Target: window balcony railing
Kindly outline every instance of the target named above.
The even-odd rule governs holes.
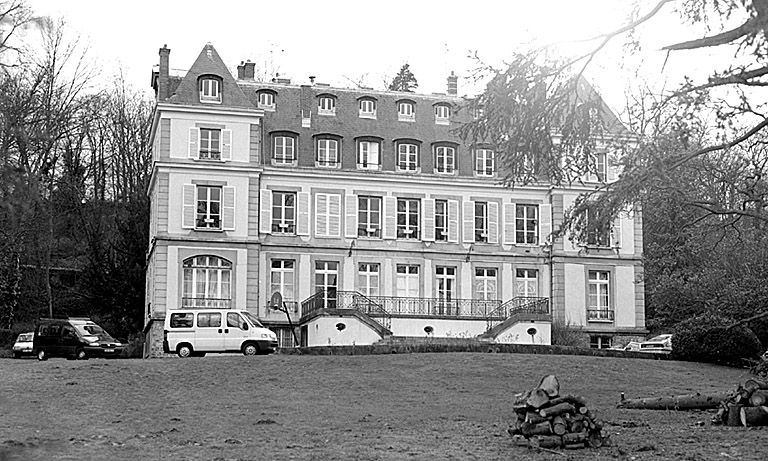
[[[202,298],[182,297],[182,309],[228,309],[232,308],[232,300],[227,298]]]
[[[614,322],[614,311],[606,309],[587,309],[587,321],[604,322]]]
[[[487,322],[489,330],[495,326],[502,323],[507,319],[514,316],[523,315],[550,315],[549,302],[549,298],[537,297],[515,297],[505,302],[487,316]]]

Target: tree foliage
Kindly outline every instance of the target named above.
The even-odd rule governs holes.
[[[405,63],[387,86],[387,90],[391,91],[412,92],[418,87],[418,82],[414,75],[411,71],[408,63]]]

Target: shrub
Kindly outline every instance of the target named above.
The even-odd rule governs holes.
[[[551,340],[552,345],[579,347],[589,347],[589,342],[588,335],[585,334],[582,327],[571,324],[569,320],[553,319],[551,326]]]
[[[711,314],[704,314],[681,322],[675,327],[672,340],[674,358],[681,360],[712,363],[735,366],[741,366],[745,360],[755,360],[760,356],[762,347],[756,335],[747,327],[742,325],[729,329],[725,328],[734,322],[728,318]]]

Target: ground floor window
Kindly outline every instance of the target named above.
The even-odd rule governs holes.
[[[604,335],[590,335],[590,348],[601,349],[610,348],[612,345],[612,337]]]
[[[270,327],[270,329],[276,334],[279,348],[291,348],[296,346],[293,335],[289,327]]]
[[[232,263],[224,259],[214,256],[197,256],[186,259],[183,263],[183,279],[182,308],[231,308],[231,296]]]

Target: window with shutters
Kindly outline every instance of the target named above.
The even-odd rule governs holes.
[[[197,186],[197,200],[195,220],[195,227],[199,229],[214,229],[219,230],[222,226],[222,186]]]
[[[340,143],[338,139],[320,137],[316,139],[316,166],[323,168],[334,168],[340,166],[339,155],[339,147]]]
[[[201,76],[198,81],[199,93],[200,101],[204,103],[221,103],[222,99],[222,79],[215,76],[209,76]]]
[[[586,229],[586,245],[594,247],[609,248],[612,244],[613,227],[612,222],[603,220],[598,218],[592,218],[598,214],[593,210],[586,210],[586,220],[587,224]]]
[[[490,149],[481,148],[479,149],[475,149],[475,172],[476,176],[486,177],[490,177],[494,176],[495,168],[495,157],[494,152]]]
[[[419,199],[403,199],[399,198],[397,201],[397,239],[420,239],[419,228],[420,217],[419,212]]]
[[[446,104],[438,104],[434,106],[435,120],[436,124],[443,125],[448,125],[450,122],[450,106]]]
[[[376,140],[357,140],[357,168],[364,170],[378,170],[380,167],[380,142]]]
[[[381,197],[358,196],[358,228],[357,233],[359,237],[377,238],[381,238],[381,226],[382,204]]]
[[[232,262],[216,256],[205,256],[197,256],[186,259],[183,263],[183,269],[182,308],[188,309],[199,308],[231,308],[231,302]]]
[[[199,159],[220,160],[221,158],[221,138],[222,130],[218,129],[204,128],[200,128],[199,153]]]
[[[404,121],[411,122],[415,121],[415,104],[413,101],[405,100],[397,101],[398,121]]]
[[[474,201],[474,228],[475,242],[487,243],[488,241],[489,230],[488,219],[488,202]]]
[[[296,230],[296,193],[292,192],[280,192],[276,191],[272,193],[272,233],[294,234]]]
[[[320,95],[318,98],[318,115],[328,115],[332,116],[336,114],[336,97],[332,95]]]
[[[538,233],[538,205],[517,204],[515,208],[515,244],[539,244]]]
[[[315,196],[315,208],[314,206],[315,219],[314,223],[315,227],[315,236],[320,237],[340,237],[341,228],[341,219],[340,215],[341,211],[341,196],[337,194],[317,193]]]
[[[377,117],[376,106],[376,100],[372,98],[366,97],[358,100],[359,108],[359,118],[369,118],[374,119]]]
[[[435,172],[441,174],[455,174],[455,167],[456,163],[455,158],[455,148],[450,146],[435,146]]]
[[[447,200],[435,200],[435,241],[447,241],[449,232],[448,226],[449,226],[448,220],[449,218],[448,204]]]
[[[273,134],[273,148],[272,163],[276,165],[296,165],[296,150],[297,138],[295,135],[286,133],[280,133],[278,134]]]
[[[419,146],[415,144],[400,142],[402,143],[397,143],[398,157],[397,164],[397,168],[399,171],[410,172],[418,172],[419,160],[418,154]]]

